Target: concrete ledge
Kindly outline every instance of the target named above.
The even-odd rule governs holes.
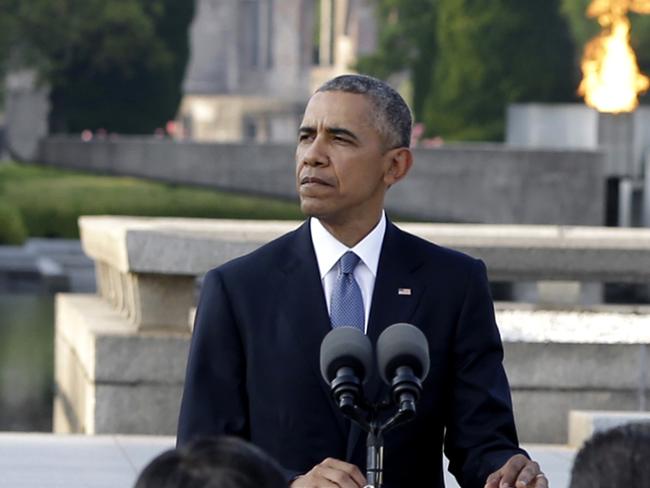
[[[520,442],[537,442],[544,443],[544,439],[554,439],[563,444],[567,442],[569,425],[568,417],[571,410],[593,408],[607,410],[638,411],[638,396],[632,391],[599,389],[595,390],[589,390],[581,388],[567,389],[538,389],[512,388],[512,395],[515,417]],[[508,373],[513,370],[512,366],[506,369]]]
[[[175,430],[190,336],[189,329],[182,333],[168,330],[138,331],[131,322],[98,296],[80,295],[59,295],[57,299],[55,432],[174,434]],[[568,412],[573,409],[587,408],[639,410],[650,398],[650,389],[646,382],[650,374],[644,355],[649,342],[645,328],[640,328],[633,334],[633,324],[626,326],[626,318],[636,315],[620,308],[610,313],[619,323],[614,322],[606,342],[597,343],[598,335],[592,338],[592,343],[580,343],[589,333],[589,319],[575,325],[576,313],[571,311],[523,309],[512,304],[497,303],[497,316],[505,348],[505,366],[511,382],[516,416],[521,439],[525,442],[566,443]],[[559,330],[566,323],[572,334]],[[547,322],[553,316],[561,326]],[[638,318],[649,322],[648,314]],[[597,320],[598,311],[591,314]]]
[[[650,283],[650,229],[587,227],[486,225],[458,224],[399,224],[403,229],[437,244],[454,248],[485,260],[492,280],[509,281],[568,280],[592,282]],[[79,223],[84,251],[95,260],[106,264],[122,273],[150,273],[172,275],[199,275],[211,268],[255,249],[261,245],[297,227],[300,222],[275,222],[247,221],[93,216],[80,218]]]
[[[189,336],[189,329],[184,333],[165,330],[139,332],[99,297],[94,295],[59,294],[56,298],[56,336],[76,351],[79,363],[87,377],[102,382],[111,382],[116,381],[130,383],[150,382],[157,383],[179,383],[184,379],[185,365]]]
[[[645,396],[648,392],[650,385],[646,384],[646,378],[650,378],[650,367],[644,359],[647,353],[648,345],[617,344],[535,343],[512,343],[505,339],[505,359],[509,372],[509,379],[513,388],[563,390],[575,389],[580,390],[600,390],[628,392]]]
[[[193,304],[195,277],[216,266],[247,253],[297,227],[301,222],[278,222],[94,216],[79,218],[83,250],[95,261],[99,293],[140,330],[163,327],[187,330],[186,315]],[[418,224],[402,224],[404,229],[429,241],[459,250],[483,259],[487,263],[490,280],[517,282],[553,280],[552,286],[540,287],[554,291],[540,294],[533,301],[554,301],[553,296],[579,302],[580,282],[597,285],[601,282],[650,283],[650,229],[625,229],[578,227]],[[558,280],[571,280],[575,286],[563,286],[557,291]],[[577,289],[577,293],[566,293],[565,289]],[[599,301],[596,296],[586,301]]]
[[[650,362],[646,359],[650,353],[650,307],[601,306],[580,310],[547,310],[519,304],[496,303],[497,320],[504,344],[504,364],[510,381],[514,407],[520,439],[525,442],[566,442],[569,429],[568,412],[575,409],[632,410],[645,410],[650,403]]]
[[[624,424],[640,422],[650,422],[650,412],[639,412],[605,411],[571,410],[569,416],[569,445],[575,448],[580,448],[582,444],[596,433],[610,429]]]
[[[96,261],[101,297],[62,295],[57,302],[57,400],[55,404],[55,427],[61,431],[174,433],[189,339],[188,315],[192,316],[195,277],[210,268],[245,253],[297,227],[300,222],[274,222],[114,217],[81,217],[80,222],[84,250]],[[650,399],[648,348],[650,344],[650,306],[607,306],[544,308],[538,305],[496,303],[496,313],[505,348],[505,366],[512,384],[513,404],[523,442],[564,443],[567,438],[569,409],[581,408],[637,410],[646,408]],[[622,229],[581,227],[403,224],[405,229],[428,240],[486,259],[491,280],[585,279],[589,281],[616,280],[627,282],[650,282],[650,229]]]
[[[177,428],[177,424],[182,394],[182,382],[178,384],[138,384],[134,385],[116,384],[112,385],[100,384],[96,386],[96,397],[95,424],[94,433],[104,434],[111,433],[125,434],[134,433],[149,435],[175,435]]]
[[[54,432],[170,434],[175,432],[189,343],[189,331],[181,333],[166,330],[139,332],[134,329],[132,324],[99,297],[92,295],[75,295],[59,294],[56,300],[55,363],[55,382],[56,386],[54,424]]]
[[[550,308],[533,304],[498,302],[495,305],[500,328],[504,341],[527,343],[606,344],[650,344],[650,330],[647,326],[650,322],[650,305],[603,305],[562,307]]]
[[[94,260],[103,262],[122,273],[149,273],[173,275],[200,275],[209,269],[255,249],[264,244],[299,226],[300,222],[230,220],[96,216],[83,216],[78,219],[82,245],[85,253]]]
[[[80,224],[84,250],[96,261],[101,297],[62,295],[57,302],[57,393],[55,427],[59,431],[173,433],[177,414],[189,340],[188,316],[192,316],[195,275],[249,251],[298,226],[300,222],[273,222],[113,217],[81,217]],[[511,380],[515,411],[523,442],[566,443],[568,411],[578,408],[621,409],[644,410],[648,403],[650,370],[646,358],[650,341],[650,306],[594,306],[587,308],[543,308],[533,305],[498,303],[496,308],[505,350],[505,366]],[[624,229],[577,227],[404,224],[405,229],[428,240],[486,259],[491,280],[560,279],[597,281],[650,282],[650,229]]]
[[[564,443],[569,435],[568,413],[575,409],[627,410],[632,411],[645,410],[650,402],[650,368],[645,358],[650,347],[646,344],[612,344],[540,343],[509,342],[506,335],[504,339],[504,365],[510,381],[516,421],[520,438],[523,442]],[[535,313],[531,313],[531,322],[535,322]]]

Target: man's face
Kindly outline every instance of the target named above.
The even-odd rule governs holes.
[[[320,218],[324,222],[338,225],[377,219],[380,215],[387,186],[385,178],[390,166],[390,157],[383,149],[383,142],[378,132],[371,124],[371,104],[364,95],[334,91],[316,93],[309,101],[301,125],[296,153],[296,176],[302,211],[307,215]]]

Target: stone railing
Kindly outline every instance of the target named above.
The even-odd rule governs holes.
[[[141,329],[185,327],[189,310],[194,300],[194,279],[207,270],[250,251],[296,227],[297,222],[274,222],[106,217],[81,217],[80,225],[83,248],[87,255],[96,261],[99,294]],[[405,224],[405,229],[430,241],[465,252],[487,262],[491,281],[536,282],[551,280],[586,282],[650,283],[650,230],[585,227],[454,225],[432,224]]]
[[[99,295],[62,294],[57,297],[55,430],[59,432],[172,434],[175,430],[190,332],[190,320],[196,297],[196,277],[213,267],[252,250],[300,224],[296,222],[270,222],[112,217],[81,217],[80,224],[83,249],[96,263]],[[505,346],[505,363],[512,385],[515,408],[522,440],[529,442],[566,442],[569,409],[630,410],[646,409],[650,375],[645,355],[650,339],[650,307],[616,307],[601,305],[560,309],[531,304],[497,304],[497,316]],[[566,280],[581,282],[603,282],[650,283],[650,230],[603,228],[404,224],[402,228],[442,245],[461,250],[486,260],[491,280],[514,281]]]

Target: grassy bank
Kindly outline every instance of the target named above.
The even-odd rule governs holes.
[[[99,176],[35,166],[5,162],[0,164],[0,244],[18,244],[28,237],[49,237],[78,238],[77,218],[81,215],[109,214],[114,215],[163,216],[212,218],[287,219],[302,219],[298,204],[265,198],[237,195],[211,190],[149,182],[133,178]]]

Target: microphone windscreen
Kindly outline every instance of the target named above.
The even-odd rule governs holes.
[[[326,335],[321,344],[320,355],[320,367],[323,378],[328,384],[334,379],[339,368],[344,367],[352,367],[357,377],[363,382],[372,366],[373,354],[371,343],[367,336],[359,329],[355,327],[338,327],[333,329]]]
[[[380,375],[383,381],[390,385],[397,368],[401,366],[409,366],[421,381],[425,379],[428,373],[430,364],[428,344],[426,337],[422,331],[413,325],[405,323],[398,323],[390,326],[383,331],[377,340],[377,361]]]

